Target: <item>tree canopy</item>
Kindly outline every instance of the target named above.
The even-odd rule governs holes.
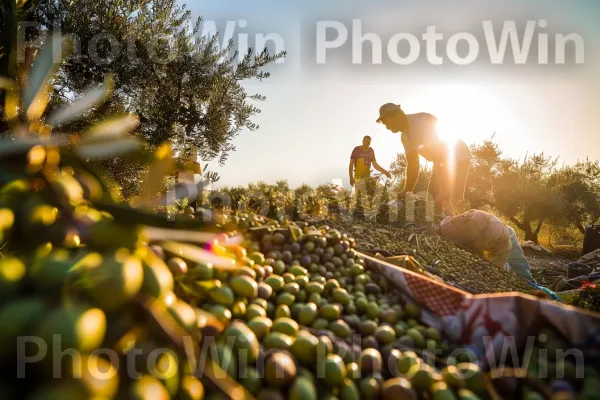
[[[471,146],[472,157],[465,196],[471,208],[488,210],[502,217],[524,233],[525,239],[538,242],[541,229],[546,223],[554,227],[566,228],[573,227],[583,234],[586,226],[600,220],[600,162],[587,160],[578,162],[573,165],[558,165],[558,160],[546,156],[542,153],[528,156],[521,160],[516,160],[504,157],[493,136],[479,144]],[[396,161],[392,163],[390,171],[401,183],[395,190],[403,188],[406,160],[404,154],[399,154]],[[417,191],[426,190],[431,174],[427,170],[419,176]]]
[[[192,22],[191,12],[175,0],[73,0],[37,2],[29,11],[26,19],[29,27],[23,30],[30,44],[36,45],[43,41],[45,32],[59,29],[64,34],[70,34],[76,41],[76,54],[61,65],[59,77],[54,83],[54,91],[49,109],[71,101],[79,96],[88,88],[102,82],[106,76],[113,76],[116,93],[105,106],[107,112],[134,112],[140,117],[141,123],[135,134],[144,138],[151,147],[170,141],[175,150],[190,146],[196,148],[203,161],[217,160],[223,165],[231,151],[236,151],[232,141],[244,128],[251,131],[258,128],[251,118],[261,111],[255,104],[266,99],[263,95],[247,93],[242,83],[246,80],[267,78],[271,75],[264,70],[267,65],[284,56],[285,52],[271,55],[266,48],[258,52],[250,47],[242,58],[233,48],[233,40],[224,48],[220,48],[218,34],[211,37],[202,36],[202,18]],[[94,115],[101,119],[104,110],[98,110]]]

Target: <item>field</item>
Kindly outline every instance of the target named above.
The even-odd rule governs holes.
[[[476,400],[519,399],[586,400],[596,398],[600,387],[598,348],[600,290],[589,284],[567,301],[443,237],[433,228],[444,216],[425,199],[432,171],[421,169],[414,195],[404,194],[407,160],[401,153],[389,168],[392,177],[387,182],[373,176],[357,191],[332,185],[290,187],[286,180],[204,190],[221,177],[198,160],[226,162],[239,132],[259,129],[249,118],[261,111],[249,102],[265,100],[261,95],[248,95],[242,81],[269,77],[263,68],[285,55],[267,52],[230,57],[208,37],[196,38],[188,24],[191,14],[171,0],[38,2],[6,1],[0,7],[0,292],[0,399],[305,400]],[[517,161],[504,156],[492,138],[470,147],[473,155],[465,203],[456,204],[458,213],[473,208],[490,211],[515,228],[522,240],[551,251],[525,249],[535,279],[546,288],[566,273],[566,265],[579,257],[583,230],[600,218],[600,162],[587,160],[568,166],[539,153]],[[128,40],[128,52],[118,53],[100,44],[97,55],[78,58],[77,51],[91,49],[105,33]],[[35,22],[41,31],[40,49],[20,43],[18,25],[23,21]],[[499,358],[508,348],[517,358]],[[97,62],[110,54],[111,62]],[[163,41],[175,32],[175,41]]]

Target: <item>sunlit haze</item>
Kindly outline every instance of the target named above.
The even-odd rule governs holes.
[[[347,169],[350,153],[366,134],[372,136],[372,146],[380,164],[387,168],[397,154],[403,151],[398,134],[393,134],[376,122],[379,106],[388,102],[401,104],[406,113],[428,112],[439,118],[439,134],[449,142],[459,137],[469,144],[479,143],[495,134],[495,139],[506,156],[521,158],[527,154],[544,152],[568,163],[587,158],[600,159],[600,142],[596,116],[600,108],[599,53],[598,48],[600,5],[597,1],[578,1],[576,7],[572,2],[550,1],[507,2],[427,1],[416,2],[377,0],[366,3],[357,1],[300,2],[274,1],[187,2],[194,15],[214,22],[221,34],[229,21],[245,20],[244,28],[236,27],[234,38],[245,32],[251,47],[255,33],[276,34],[283,39],[288,56],[284,63],[271,66],[272,77],[262,82],[247,82],[248,92],[266,95],[266,101],[256,105],[263,111],[252,120],[261,126],[257,132],[243,131],[234,141],[237,151],[231,154],[225,166],[210,161],[210,169],[222,175],[218,185],[243,185],[253,181],[287,179],[292,187],[305,183],[313,185],[340,179],[348,187]],[[527,21],[532,21],[532,50],[525,65],[516,65],[509,49],[505,65],[492,65],[487,53],[484,21],[492,21],[499,32],[504,21],[515,21],[522,38]],[[412,65],[395,65],[386,54],[386,42],[394,33],[409,32],[420,38],[430,26],[446,34],[437,46],[437,53],[445,59],[444,65],[430,65],[423,41],[420,60]],[[338,21],[348,28],[348,45],[328,52],[326,65],[317,65],[316,28],[319,21]],[[472,65],[456,65],[450,62],[452,55],[445,47],[449,37],[456,32],[471,32],[479,39],[479,58]],[[359,18],[363,35],[373,31],[382,38],[382,65],[372,63],[373,47],[369,41],[362,46],[362,65],[353,64],[352,20]],[[568,35],[573,33],[582,37],[585,54],[583,63],[583,52],[577,55],[573,41],[565,45],[564,65],[557,62],[561,57],[556,34]],[[464,40],[455,51],[464,58],[468,50]]]

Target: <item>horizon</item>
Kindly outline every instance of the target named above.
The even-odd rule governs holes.
[[[478,144],[493,136],[506,157],[522,160],[526,154],[543,153],[568,165],[588,159],[600,159],[600,141],[595,125],[594,111],[600,106],[600,85],[596,72],[600,62],[599,46],[593,40],[600,32],[594,18],[600,10],[600,4],[587,0],[579,1],[577,9],[558,1],[542,1],[495,3],[473,5],[463,0],[448,2],[429,0],[417,4],[379,0],[366,4],[356,1],[305,2],[300,6],[288,1],[275,4],[259,0],[251,4],[237,0],[224,3],[197,2],[187,4],[194,18],[203,17],[205,31],[219,30],[219,39],[230,36],[241,49],[264,41],[272,53],[283,45],[288,54],[283,63],[274,63],[266,69],[273,75],[262,82],[245,82],[249,95],[256,93],[266,96],[266,101],[253,103],[262,111],[251,120],[260,126],[254,133],[244,129],[232,143],[236,148],[222,168],[216,161],[209,161],[209,170],[219,173],[221,179],[213,187],[245,185],[259,181],[270,183],[286,179],[292,188],[304,183],[313,186],[341,178],[344,187],[349,187],[347,171],[350,153],[369,134],[379,164],[386,169],[403,150],[399,138],[375,122],[380,105],[389,102],[400,104],[407,113],[428,112],[439,118],[448,136],[462,138],[469,145]],[[413,38],[433,31],[442,37],[435,48],[428,48],[428,41],[421,41],[419,50]],[[403,37],[396,60],[387,43],[398,34]],[[358,20],[366,42],[356,45]],[[516,49],[511,42],[513,33],[526,48]],[[498,52],[495,63],[490,54],[502,49],[502,40],[506,40],[505,53]],[[445,46],[454,34],[454,50]],[[407,54],[414,50],[419,55],[409,61]],[[432,51],[444,62],[436,66]],[[513,57],[525,64],[516,66]],[[344,28],[348,39],[342,43]],[[329,27],[325,36],[323,26]]]

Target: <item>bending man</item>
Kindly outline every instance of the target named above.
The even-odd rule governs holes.
[[[454,205],[464,200],[464,196],[471,156],[470,150],[464,141],[458,139],[454,145],[450,146],[439,138],[436,131],[437,121],[436,117],[428,113],[405,114],[399,105],[388,103],[381,106],[377,122],[385,125],[387,129],[394,133],[401,132],[401,140],[404,147],[407,163],[405,189],[400,193],[402,197],[405,193],[414,191],[420,170],[419,155],[433,163],[432,175],[428,190],[433,196],[437,207],[441,208],[445,214],[450,215],[454,214]]]

